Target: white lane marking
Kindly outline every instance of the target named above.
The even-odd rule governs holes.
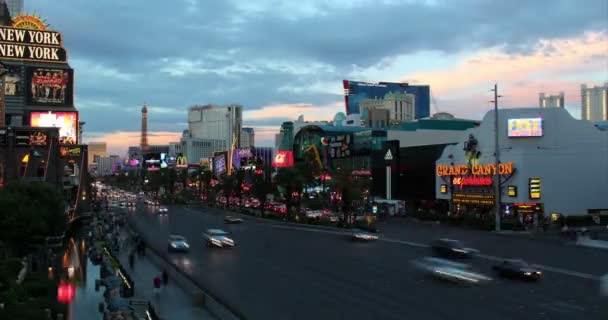
[[[402,244],[412,246],[425,248],[429,248],[430,246],[428,245],[414,242],[401,240],[386,238],[380,238],[377,240],[391,243],[395,243]]]
[[[583,278],[593,280],[598,280],[601,278],[598,276],[592,275],[590,274],[573,271],[568,270],[559,268],[542,265],[537,264],[533,264],[534,267],[544,270],[562,274]]]

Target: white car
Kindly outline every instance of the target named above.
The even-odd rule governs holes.
[[[219,229],[209,229],[202,234],[204,238],[208,247],[225,248],[231,248],[235,246],[235,241],[229,237],[229,233],[223,230]]]
[[[493,279],[473,270],[469,264],[459,263],[444,259],[432,257],[427,257],[415,262],[414,260],[413,264],[423,271],[431,276],[436,278],[453,282],[473,285],[487,283]]]
[[[168,208],[166,207],[161,207],[157,210],[161,213],[166,213],[168,212]]]
[[[350,238],[354,241],[362,241],[366,242],[370,241],[374,241],[378,239],[378,236],[370,234],[366,232],[362,231],[355,231],[354,233],[353,231],[352,238]]]
[[[188,251],[190,246],[189,245],[185,237],[178,235],[170,235],[169,238],[168,244],[168,248],[169,252],[186,252]]]

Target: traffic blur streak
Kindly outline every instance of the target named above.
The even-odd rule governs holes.
[[[492,280],[492,278],[473,270],[471,265],[469,264],[453,262],[448,260],[431,257],[426,257],[419,260],[414,260],[413,264],[428,275],[436,278],[453,282],[474,285],[486,283]]]

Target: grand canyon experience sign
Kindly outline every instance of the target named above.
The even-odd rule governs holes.
[[[67,55],[66,51],[62,46],[62,38],[59,32],[43,30],[37,30],[0,26],[0,60],[12,60],[44,62],[59,63],[66,63],[67,59]]]

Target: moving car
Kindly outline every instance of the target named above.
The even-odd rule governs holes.
[[[130,207],[135,207],[136,203],[135,205],[135,202],[128,202],[127,206]]]
[[[157,210],[161,213],[166,213],[168,212],[168,208],[166,207],[161,207]]]
[[[431,245],[431,249],[434,254],[441,257],[452,258],[471,258],[480,251],[474,249],[465,247],[459,240],[449,239],[444,238],[433,241]]]
[[[208,247],[226,248],[226,247],[230,248],[235,246],[235,241],[229,237],[229,233],[223,230],[219,229],[209,229],[202,234],[206,242]]]
[[[499,264],[492,267],[497,272],[499,276],[507,278],[516,278],[526,280],[537,281],[542,277],[542,273],[539,269],[535,268],[523,260],[513,259],[511,260],[506,260]]]
[[[417,261],[413,261],[413,264],[418,268],[430,276],[435,278],[452,282],[473,285],[486,283],[492,280],[491,278],[480,273],[472,269],[472,268],[469,264],[459,263],[444,259],[433,257],[426,257]]]
[[[365,242],[374,241],[378,239],[378,236],[370,234],[369,233],[362,230],[357,230],[353,232],[352,235],[351,239],[354,241],[361,241]]]
[[[188,251],[190,246],[189,245],[186,240],[185,237],[178,235],[170,235],[169,237],[168,244],[168,248],[169,252],[186,252]]]
[[[224,220],[226,224],[239,224],[244,222],[244,220],[243,219],[231,216],[226,216]]]

